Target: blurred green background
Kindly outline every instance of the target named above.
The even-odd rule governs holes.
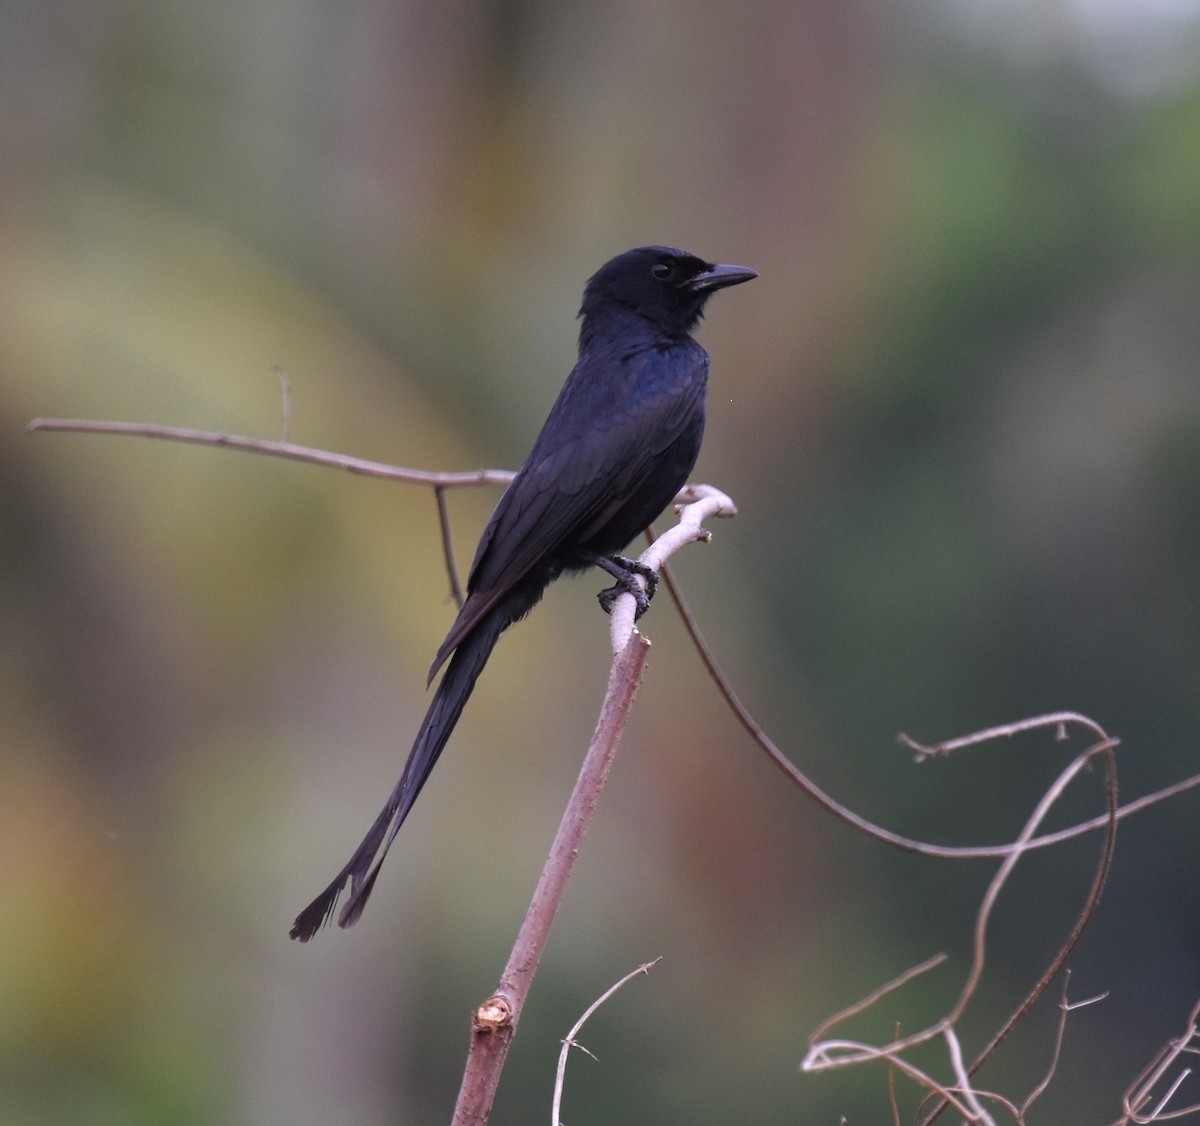
[[[431,1123],[448,1121],[465,1055],[469,1014],[499,975],[593,724],[608,664],[595,578],[562,583],[502,645],[388,864],[363,924],[300,947],[286,938],[291,919],[341,866],[393,783],[424,708],[424,670],[453,615],[428,492],[263,458],[125,439],[23,433],[34,415],[116,418],[277,436],[279,364],[291,378],[295,441],[422,468],[516,467],[571,365],[582,281],[614,252],[655,241],[758,268],[761,281],[716,298],[700,335],[713,357],[708,439],[696,474],[731,493],[742,513],[676,563],[704,629],[755,712],[795,760],[843,801],[895,830],[948,844],[1012,838],[1069,752],[1046,734],[915,767],[895,733],[933,740],[1045,710],[1081,709],[1121,738],[1121,791],[1129,798],[1195,771],[1200,712],[1200,7],[1196,0],[968,0],[555,3],[10,0],[0,12],[0,1114],[4,1124]],[[525,1013],[492,1121],[547,1122],[558,1042],[590,1000],[642,961],[665,957],[591,1020],[567,1076],[567,1124],[890,1122],[883,1069],[800,1075],[807,1034],[825,1017],[940,949],[951,962],[845,1031],[881,1039],[943,1013],[967,968],[972,914],[994,866],[913,859],[856,836],[793,792],[722,710],[665,600],[644,624],[656,647],[637,710]],[[1200,991],[1197,799],[1187,797],[1124,824],[1102,913],[1073,960],[1072,996],[1111,995],[1072,1016],[1057,1075],[1031,1122],[1111,1122],[1125,1084],[1182,1023]],[[961,1030],[968,1056],[980,1047],[1047,962],[1083,900],[1098,840],[1027,860],[1000,900],[988,977]],[[1020,1101],[1047,1070],[1055,1013],[1045,1001],[979,1079]],[[450,498],[464,563],[496,494],[482,489]],[[1100,808],[1096,771],[1054,822]]]

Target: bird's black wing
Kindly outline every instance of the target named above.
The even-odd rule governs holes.
[[[621,378],[608,388],[588,386],[576,377],[591,374],[577,368],[546,423],[530,457],[501,498],[484,531],[470,573],[468,598],[440,649],[430,671],[430,680],[452,651],[498,601],[542,562],[572,543],[582,545],[634,497],[654,469],[656,461],[703,411],[708,359],[702,348],[690,342],[668,349],[651,348],[623,357]]]

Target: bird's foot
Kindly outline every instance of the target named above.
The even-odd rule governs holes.
[[[614,585],[599,592],[597,598],[604,612],[610,613],[616,601],[622,594],[629,593],[636,602],[635,622],[648,610],[659,583],[659,575],[654,569],[633,559],[618,555],[596,557],[594,562],[617,580]],[[636,580],[639,576],[645,580],[645,588]]]

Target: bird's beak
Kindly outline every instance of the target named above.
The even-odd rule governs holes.
[[[688,285],[694,291],[714,290],[743,283],[758,277],[758,273],[753,269],[739,265],[719,264],[710,267],[693,278]]]

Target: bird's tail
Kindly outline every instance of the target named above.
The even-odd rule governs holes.
[[[436,690],[400,778],[382,810],[349,861],[329,886],[296,918],[289,936],[305,943],[328,922],[346,883],[350,882],[350,892],[337,921],[342,928],[353,925],[361,915],[386,854],[448,740],[501,632],[510,621],[499,607],[477,624],[455,651]]]

